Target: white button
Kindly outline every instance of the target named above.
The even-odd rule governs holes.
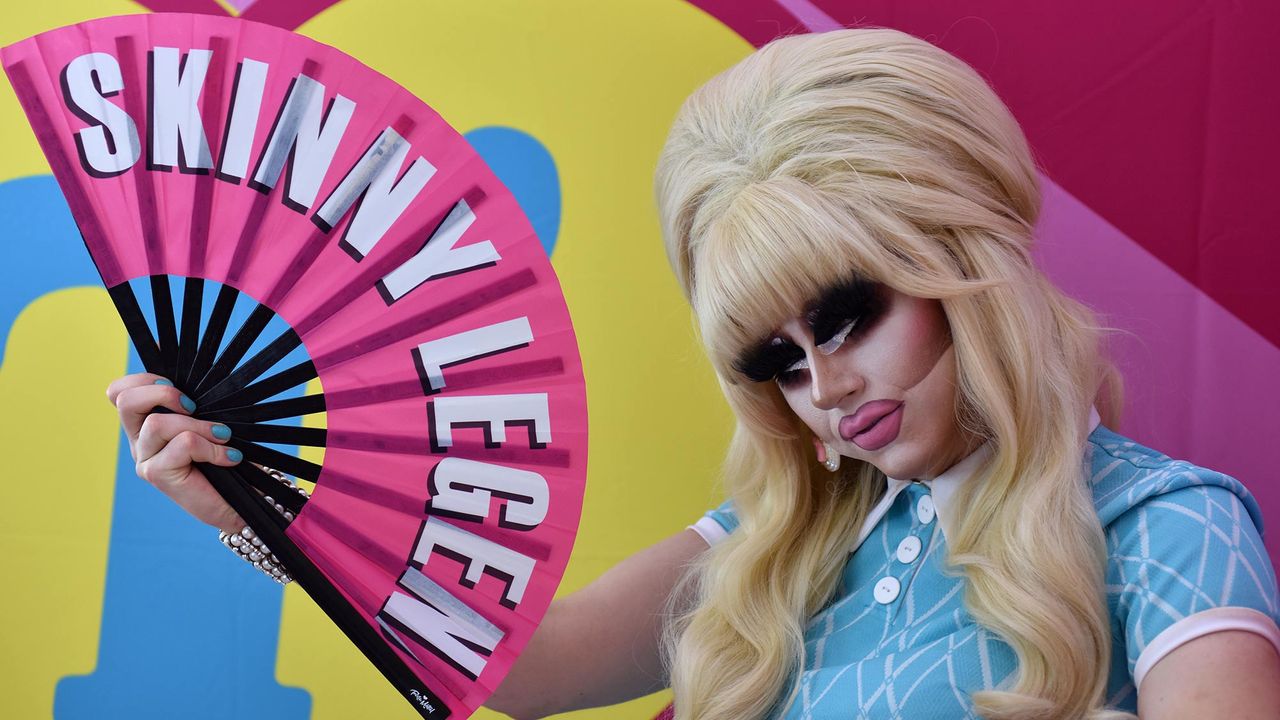
[[[931,495],[924,495],[918,500],[917,507],[917,515],[921,523],[926,525],[932,522],[935,516],[935,508]]]
[[[896,556],[901,563],[911,563],[919,556],[922,546],[921,540],[915,536],[906,536],[897,547]]]
[[[898,597],[900,590],[900,583],[895,577],[887,576],[880,579],[877,583],[873,592],[875,600],[882,604],[887,604],[892,602]]]

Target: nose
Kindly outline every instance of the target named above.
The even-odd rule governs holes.
[[[810,371],[810,386],[813,405],[821,410],[829,410],[838,406],[849,395],[860,391],[864,385],[864,378],[851,364],[845,353],[837,352],[830,356],[810,349],[808,360]]]

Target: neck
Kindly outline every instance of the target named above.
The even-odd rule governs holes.
[[[961,429],[960,435],[955,443],[946,452],[939,455],[939,461],[935,463],[925,472],[914,478],[923,481],[930,481],[942,474],[970,455],[986,442],[986,438]]]

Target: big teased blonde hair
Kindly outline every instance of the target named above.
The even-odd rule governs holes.
[[[886,485],[885,475],[868,463],[846,460],[835,482],[816,463],[805,431],[772,383],[750,383],[733,368],[739,355],[852,271],[913,296],[940,299],[951,327],[958,381],[955,422],[990,441],[990,459],[956,495],[948,561],[968,579],[964,601],[973,618],[1005,640],[1017,654],[1018,672],[1012,687],[974,692],[977,712],[990,719],[1129,718],[1103,709],[1112,638],[1104,590],[1105,544],[1082,467],[1089,411],[1095,401],[1109,425],[1119,408],[1115,373],[1099,352],[1100,332],[1091,313],[1055,288],[1033,264],[1030,249],[1040,201],[1035,164],[1021,129],[998,97],[968,65],[926,42],[888,29],[857,29],[777,39],[706,84],[687,100],[676,118],[657,168],[656,189],[669,259],[692,305],[706,349],[738,422],[723,471],[742,528],[709,552],[694,576],[693,605],[673,623],[667,640],[671,678],[679,720],[745,720],[777,713],[789,702],[804,661],[803,626],[835,593],[851,542]]]

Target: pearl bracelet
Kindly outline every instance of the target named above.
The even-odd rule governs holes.
[[[292,579],[279,559],[265,544],[250,527],[246,526],[237,533],[219,532],[219,539],[222,544],[280,584],[288,584]],[[282,472],[270,468],[262,467],[265,472],[278,481],[286,488],[299,494],[305,499],[310,495],[303,489],[291,483]],[[263,499],[272,506],[288,521],[293,521],[294,515],[269,495]]]
[[[272,553],[252,529],[247,526],[237,533],[231,534],[220,530],[219,539],[225,546],[282,585],[291,582],[292,578],[287,573],[278,557]]]

